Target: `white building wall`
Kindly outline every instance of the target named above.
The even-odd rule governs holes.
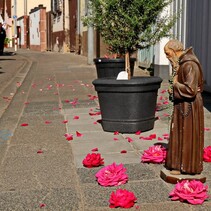
[[[37,11],[30,14],[30,44],[33,45],[40,45],[40,33],[39,28],[40,14],[40,10]]]
[[[63,31],[63,15],[62,14],[53,18],[53,32]]]
[[[50,11],[51,9],[51,0],[16,0],[16,8],[15,7],[15,0],[12,0],[12,18],[14,14],[15,15],[18,17],[16,18],[18,18],[24,15],[25,15],[25,12],[26,12],[26,15],[29,15],[30,10],[36,7],[41,4],[45,7],[46,7],[46,12]],[[27,8],[27,11],[24,9]],[[15,10],[16,10],[16,14],[15,14]],[[25,3],[26,5],[26,7],[25,7]]]

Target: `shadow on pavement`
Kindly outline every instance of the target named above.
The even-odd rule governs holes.
[[[204,103],[204,107],[209,111],[211,112],[211,93],[207,92],[203,92],[202,95]]]

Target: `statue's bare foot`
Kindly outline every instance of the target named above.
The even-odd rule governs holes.
[[[180,175],[182,173],[180,171],[176,170],[171,170],[170,173],[172,175]]]

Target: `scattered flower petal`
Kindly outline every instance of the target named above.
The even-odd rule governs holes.
[[[129,137],[125,138],[129,141],[127,142],[132,142],[135,141],[131,138]]]
[[[141,133],[141,131],[140,130],[136,132],[135,135],[140,135]]]
[[[122,150],[121,153],[123,154],[128,152],[126,150]]]
[[[182,181],[177,183],[174,188],[169,195],[173,201],[178,200],[182,202],[187,202],[194,205],[199,204],[203,204],[204,201],[209,198],[208,193],[207,195],[208,190],[208,186],[204,186],[202,182],[195,180],[190,180],[192,181],[186,180],[182,180]]]
[[[79,116],[74,116],[73,118],[74,120],[78,120],[79,118]]]
[[[124,184],[128,181],[128,176],[126,173],[126,168],[121,164],[118,165],[114,162],[113,164],[103,167],[102,169],[98,171],[95,175],[99,184],[103,186],[118,186]]]
[[[117,189],[115,192],[113,191],[110,196],[109,203],[110,203],[109,207],[112,208],[119,208],[117,207],[124,208],[129,208],[133,207],[137,199],[133,192],[129,192],[128,190],[124,189]]]
[[[41,208],[46,207],[46,204],[42,203],[38,206]]]
[[[76,98],[71,102],[70,103],[71,105],[76,106],[78,103],[78,99]]]
[[[120,132],[116,131],[115,130],[114,135],[119,135],[119,133]]]
[[[120,140],[117,138],[113,138],[114,141]]]
[[[156,139],[156,134],[151,134],[149,137],[153,138],[151,139]]]
[[[28,123],[22,123],[21,126],[23,127],[28,126]]]
[[[210,131],[211,129],[209,128],[204,128],[205,131]]]
[[[53,122],[49,121],[45,121],[45,124],[51,124]]]
[[[97,151],[98,151],[98,148],[94,148],[90,151],[94,151],[92,152]]]
[[[99,111],[97,112],[89,112],[89,114],[90,116],[101,115],[101,112]]]
[[[146,137],[143,136],[139,137],[139,139],[146,140],[152,140],[152,137],[148,136]]]
[[[98,167],[104,164],[104,158],[101,158],[101,155],[98,153],[93,153],[91,154],[87,154],[82,163],[83,163],[84,166],[88,168],[97,167]]]
[[[42,151],[41,149],[37,151],[37,154],[39,154],[43,153],[43,149]]]
[[[99,98],[98,97],[93,95],[88,95],[90,100],[94,100]]]
[[[80,133],[81,132],[76,131],[76,136],[78,137],[82,137],[84,135]]]
[[[69,120],[63,120],[62,123],[64,123],[64,124],[69,122],[67,121]]]
[[[66,137],[66,140],[71,141],[69,140],[73,140],[73,134],[69,134],[67,132],[64,136]]]

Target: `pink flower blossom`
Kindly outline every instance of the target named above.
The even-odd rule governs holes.
[[[98,153],[93,153],[91,154],[86,154],[88,155],[84,158],[83,162],[82,162],[85,167],[89,168],[96,167],[100,166],[104,164],[104,158],[101,158],[101,155]]]
[[[208,147],[204,148],[203,153],[204,151],[203,156],[203,160],[206,162],[211,162],[211,146],[206,146]]]
[[[166,154],[166,149],[160,145],[156,145],[154,146],[150,146],[148,150],[144,150],[144,153],[141,158],[142,162],[153,163],[161,163],[165,162]]]
[[[202,204],[204,201],[205,200],[209,198],[208,193],[207,195],[208,190],[208,186],[204,186],[202,182],[195,180],[190,180],[192,181],[186,180],[182,180],[182,181],[177,183],[172,191],[169,196],[171,197],[171,200],[178,200],[182,202],[186,201],[187,202],[194,205],[198,204]]]
[[[97,179],[99,184],[103,186],[118,186],[122,184],[125,184],[128,180],[128,175],[124,172],[126,172],[126,168],[124,168],[123,164],[119,164],[118,166],[115,162],[112,164],[104,167],[95,174],[97,175],[95,175]]]
[[[137,199],[133,192],[127,191],[129,190],[121,189],[117,189],[116,192],[112,192],[110,196],[109,203],[110,203],[109,207],[112,208],[118,208],[116,207],[125,208],[129,208],[133,207]]]

